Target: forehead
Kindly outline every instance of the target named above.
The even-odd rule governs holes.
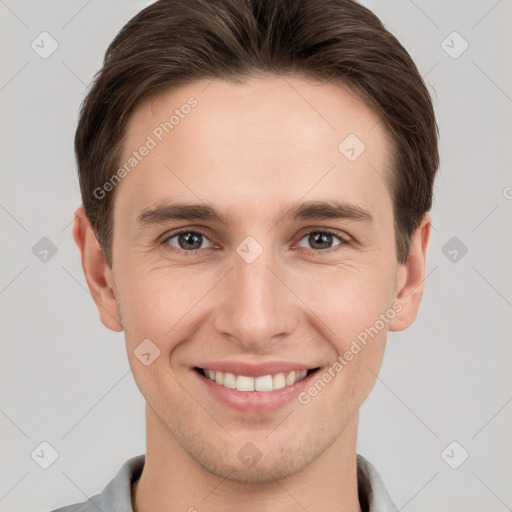
[[[250,78],[242,84],[223,80],[199,81],[169,89],[142,102],[135,110],[128,124],[122,164],[128,162],[140,148],[149,147],[144,156],[138,158],[119,186],[119,201],[127,208],[125,196],[130,198],[130,212],[134,215],[143,208],[164,199],[196,202],[203,201],[228,205],[234,208],[245,208],[247,213],[261,207],[262,201],[268,204],[293,201],[308,194],[306,199],[339,198],[371,207],[380,194],[389,204],[389,195],[386,177],[390,156],[388,138],[380,119],[356,94],[338,85],[306,81],[298,77]]]

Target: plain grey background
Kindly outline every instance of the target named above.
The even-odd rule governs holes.
[[[418,319],[408,331],[390,334],[382,369],[371,395],[361,409],[358,451],[376,466],[398,508],[405,511],[498,512],[512,509],[512,412],[511,341],[512,275],[511,268],[512,198],[511,151],[512,75],[510,63],[512,0],[368,0],[363,3],[372,9],[408,49],[423,75],[434,100],[440,132],[441,166],[436,186],[425,295]],[[72,144],[80,103],[110,41],[129,18],[151,1],[52,0],[0,0],[2,65],[0,70],[1,132],[1,177],[0,217],[2,232],[0,291],[2,340],[0,421],[1,435],[0,511],[40,512],[83,500],[101,490],[127,458],[145,452],[144,403],[129,371],[123,335],[103,328],[89,294],[71,232],[73,212],[80,202]],[[45,470],[40,466],[51,462],[52,450],[43,442],[51,444],[58,458]]]

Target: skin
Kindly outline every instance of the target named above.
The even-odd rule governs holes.
[[[154,128],[193,95],[199,103],[115,189],[113,263],[110,269],[81,206],[75,213],[74,238],[81,252],[83,270],[103,324],[113,331],[125,331],[127,353],[134,378],[146,401],[147,452],[144,470],[132,493],[135,512],[155,510],[244,511],[280,511],[361,510],[357,496],[356,453],[358,411],[374,385],[383,358],[387,332],[405,329],[414,321],[422,296],[431,219],[427,213],[412,238],[410,257],[402,266],[396,259],[392,203],[388,182],[391,147],[380,118],[352,93],[338,85],[312,82],[296,77],[254,77],[242,84],[199,81],[168,90],[137,105],[128,126],[124,157],[141,146]],[[325,371],[362,331],[399,301],[402,310],[305,406],[294,400],[276,411],[262,415],[237,412],[206,394],[192,368],[199,361],[234,359],[254,362],[273,359],[300,361]],[[213,221],[173,220],[139,229],[136,225],[137,214],[163,200],[190,203],[209,203],[229,215],[229,227]],[[351,219],[275,220],[282,208],[301,200],[342,200],[370,211],[374,223]],[[195,255],[180,246],[177,238],[163,240],[177,228],[199,229],[205,236]],[[308,232],[330,228],[353,240],[348,244],[333,236],[329,252],[310,243]],[[352,132],[364,142],[366,150],[352,163],[338,149],[339,143]],[[249,235],[263,247],[263,253],[251,264],[240,257],[235,248]],[[159,348],[160,356],[147,367],[133,355],[138,345],[147,337]],[[263,457],[249,468],[236,455],[247,442],[254,444]]]

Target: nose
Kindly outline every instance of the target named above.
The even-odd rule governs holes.
[[[232,342],[248,351],[262,352],[294,331],[298,323],[299,310],[297,306],[300,302],[287,282],[285,269],[274,256],[272,249],[267,249],[250,263],[234,252],[232,259],[232,268],[217,291],[216,304],[213,316],[213,325],[218,335],[230,338]]]

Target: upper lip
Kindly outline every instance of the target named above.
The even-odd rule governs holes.
[[[284,373],[293,371],[310,370],[316,368],[316,366],[290,361],[271,361],[263,363],[251,363],[244,361],[212,361],[198,364],[197,368],[233,373],[233,374],[254,377]]]

